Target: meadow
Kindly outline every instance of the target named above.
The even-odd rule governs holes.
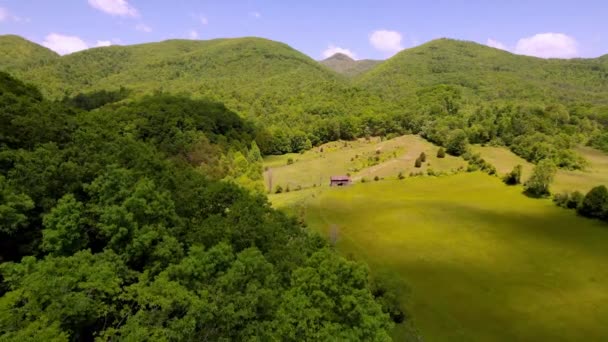
[[[586,193],[592,188],[599,185],[608,185],[608,155],[598,150],[588,147],[578,147],[573,150],[586,159],[588,166],[583,170],[570,171],[568,170],[558,170],[551,188],[553,193],[569,192],[577,190]],[[499,174],[502,175],[512,170],[515,165],[522,165],[523,169],[522,176],[524,180],[530,176],[533,169],[534,165],[523,159],[504,147],[476,146],[472,146],[473,151],[481,154],[484,159],[496,167]]]
[[[331,188],[326,184],[288,193],[269,195],[273,206],[298,216],[313,230],[329,237],[330,227],[337,227],[338,237],[336,247],[343,255],[368,263],[371,273],[395,292],[411,319],[410,324],[397,325],[393,334],[395,340],[404,340],[417,331],[425,341],[547,341],[608,340],[608,248],[608,224],[576,216],[574,212],[557,207],[548,199],[532,199],[523,195],[521,186],[508,187],[499,178],[482,173],[449,173],[465,161],[451,157],[440,161],[435,157],[436,147],[416,136],[404,136],[387,141],[357,142],[352,146],[336,143],[325,148],[324,157],[317,151],[308,151],[290,166],[276,156],[266,160],[266,166],[273,168],[273,177],[284,182],[289,179],[300,181],[313,171],[315,179],[346,171],[352,153],[359,154],[375,150],[379,143],[402,152],[397,155],[358,172],[353,187]],[[608,184],[608,157],[590,148],[578,148],[590,164],[585,171],[558,171],[553,191],[587,190],[594,185]],[[534,167],[505,148],[473,146],[474,150],[495,166],[501,175],[517,164],[524,165],[524,180]],[[421,149],[429,156],[428,163],[447,174],[439,177],[408,177],[399,181],[395,174],[409,171]],[[381,175],[383,180],[360,183],[363,176]],[[299,156],[283,156],[279,158],[294,158]]]
[[[265,170],[264,175],[267,188],[271,182],[275,188],[277,184],[284,188],[289,185],[290,189],[303,188],[308,188],[327,185],[330,176],[350,174],[355,182],[364,179],[371,181],[375,177],[396,179],[400,171],[407,177],[411,173],[427,173],[428,169],[444,172],[455,172],[460,168],[466,168],[466,162],[460,158],[449,156],[442,158],[436,158],[438,147],[415,135],[405,135],[384,141],[379,138],[361,139],[354,141],[339,141],[325,144],[300,154],[294,153],[277,156],[269,156],[264,159]],[[419,168],[415,168],[415,160],[423,151],[427,156],[427,161]],[[294,164],[288,164],[288,160],[292,160]]]

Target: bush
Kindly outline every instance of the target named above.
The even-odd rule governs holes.
[[[283,188],[279,185],[277,185],[275,189],[275,193],[278,194],[282,193],[283,192]]]
[[[361,183],[366,183],[367,181],[367,180],[364,176],[361,180]]]
[[[419,157],[419,158],[421,161],[422,162],[426,162],[426,154],[423,152],[422,151]]]
[[[439,149],[437,153],[437,158],[445,158],[445,151],[443,147],[439,148]]]
[[[503,182],[508,185],[516,185],[521,183],[522,166],[520,165],[516,165],[510,173],[506,174],[503,178]]]
[[[417,158],[415,161],[415,166],[416,168],[420,168],[422,165],[422,160],[421,162],[420,158]]]
[[[290,165],[294,163],[294,160],[292,158],[288,158],[287,161],[287,165]]]
[[[578,191],[573,191],[575,192],[571,193],[569,198],[567,202],[567,206],[565,206],[569,209],[576,209],[581,205],[583,201],[585,196],[580,192]]]
[[[287,193],[290,192],[290,188],[288,184],[285,189],[286,194]]]
[[[376,175],[374,178],[374,181],[379,181],[380,180],[379,176]]]
[[[397,176],[399,180],[401,180],[405,178],[405,175],[404,177],[403,172],[399,172],[398,176]]]
[[[586,217],[603,219],[608,221],[608,190],[605,186],[601,185],[593,188],[586,194],[578,210],[579,214]]]

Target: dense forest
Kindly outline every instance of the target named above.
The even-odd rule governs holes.
[[[26,80],[42,86],[42,93],[53,99],[88,97],[90,93],[123,91],[125,101],[134,100],[156,92],[186,93],[200,99],[222,103],[257,127],[255,141],[263,154],[278,154],[301,151],[325,142],[369,136],[389,136],[414,132],[446,148],[451,141],[467,137],[465,142],[508,146],[514,152],[532,162],[550,157],[561,167],[572,169],[584,168],[584,161],[568,148],[578,144],[587,144],[608,151],[608,103],[605,95],[608,91],[608,64],[605,56],[596,59],[548,60],[518,55],[470,42],[440,39],[403,51],[386,61],[369,65],[368,61],[358,61],[355,65],[367,64],[357,75],[350,78],[337,73],[284,44],[258,38],[217,39],[206,41],[175,40],[130,46],[116,46],[92,49],[61,57],[42,47],[15,36],[1,36],[0,62],[11,72]],[[349,73],[354,61],[338,57],[323,61],[329,67]]]
[[[331,337],[346,340],[388,340],[395,308],[369,280],[366,267],[338,256],[320,237],[308,232],[298,222],[270,208],[266,198],[255,189],[256,177],[261,173],[260,152],[253,141],[256,134],[255,127],[219,103],[161,94],[129,102],[114,102],[120,94],[99,93],[92,99],[49,101],[36,88],[0,72],[0,315],[0,341],[153,340],[325,340]],[[85,103],[84,107],[105,105],[89,111],[74,105]]]
[[[441,39],[401,52],[387,61],[358,63],[339,57],[321,64],[284,44],[258,38],[218,39],[206,41],[173,40],[157,43],[97,48],[63,56],[16,36],[0,36],[0,67],[0,100],[0,341],[27,340],[69,341],[80,340],[327,340],[388,340],[392,325],[405,319],[389,292],[370,278],[365,266],[338,256],[321,238],[290,217],[271,209],[264,194],[262,155],[301,152],[326,142],[375,136],[386,137],[414,133],[443,147],[441,151],[475,161],[468,144],[504,145],[528,161],[547,163],[566,169],[584,169],[587,163],[572,148],[585,143],[608,152],[608,59],[547,60],[521,56],[469,42]],[[607,197],[605,188],[597,188],[586,202],[581,194],[558,203],[568,208],[570,200],[585,216],[596,217],[596,207]]]

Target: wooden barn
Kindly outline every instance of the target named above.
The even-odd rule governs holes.
[[[348,176],[331,176],[330,179],[330,186],[344,186],[352,184],[352,181],[350,177]]]

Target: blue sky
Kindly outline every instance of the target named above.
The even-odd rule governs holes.
[[[412,47],[436,38],[445,37],[475,41],[517,53],[545,57],[595,57],[608,53],[608,1],[540,1],[498,0],[408,1],[308,0],[304,1],[254,0],[245,1],[229,0],[201,1],[183,0],[0,0],[0,34],[17,34],[35,42],[45,45],[63,54],[100,45],[119,44],[126,45],[174,38],[203,39],[227,37],[257,36],[284,42],[316,59],[320,59],[334,52],[344,52],[359,58],[383,59],[389,57],[401,49]]]

